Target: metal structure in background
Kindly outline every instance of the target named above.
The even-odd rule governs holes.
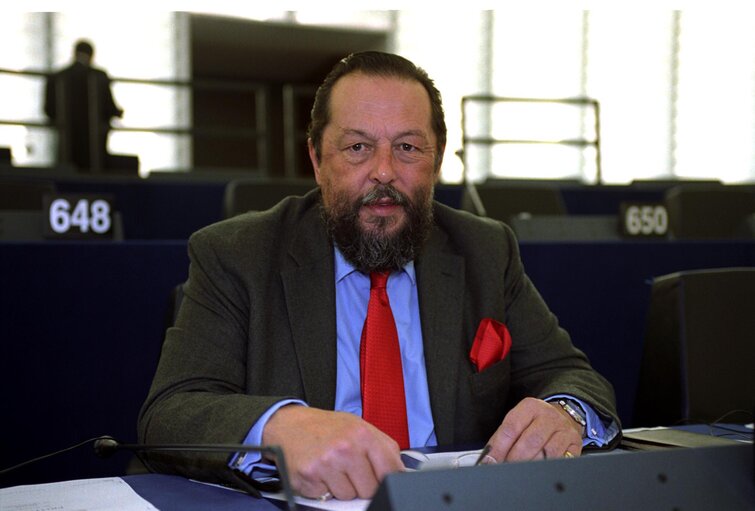
[[[284,158],[285,177],[294,179],[307,173],[301,171],[301,166],[297,154],[302,148],[307,146],[307,121],[303,125],[299,121],[297,114],[300,110],[296,107],[299,101],[306,100],[312,105],[317,89],[317,85],[301,85],[285,84],[282,89],[283,99]]]
[[[268,176],[270,169],[269,148],[271,135],[267,129],[268,95],[267,87],[263,84],[252,82],[232,82],[217,80],[205,80],[185,81],[112,78],[113,83],[139,84],[147,86],[158,86],[180,88],[188,88],[191,92],[203,90],[243,92],[250,92],[254,94],[256,111],[253,128],[213,126],[209,127],[177,127],[163,127],[112,126],[109,131],[124,132],[139,132],[175,135],[187,135],[194,138],[205,137],[240,137],[247,138],[257,145],[257,169],[246,169],[255,171],[261,176]],[[56,124],[45,121],[14,119],[0,119],[0,125],[21,126],[56,130]],[[0,74],[36,77],[46,79],[50,73],[35,71],[20,71],[0,68]],[[102,173],[103,169],[101,159],[98,155],[92,160],[97,167],[90,170],[93,174]],[[96,140],[98,133],[103,127],[96,123],[90,135],[91,140]]]
[[[254,127],[250,128],[215,126],[202,127],[192,126],[186,128],[112,127],[111,131],[134,132],[146,132],[164,134],[189,135],[194,138],[210,138],[241,137],[250,139],[257,147],[258,160],[256,169],[247,169],[256,171],[260,176],[267,176],[270,170],[269,157],[270,134],[268,128],[268,91],[266,85],[254,82],[248,82],[213,80],[176,81],[158,80],[145,80],[118,78],[112,78],[113,83],[122,83],[182,87],[187,88],[192,92],[203,90],[237,92],[250,92],[254,93],[256,114],[254,118]]]
[[[528,98],[504,97],[489,95],[471,95],[462,97],[462,147],[460,155],[464,165],[464,181],[467,182],[467,147],[471,144],[475,144],[491,146],[499,144],[544,144],[572,146],[576,148],[595,147],[596,182],[601,185],[602,181],[600,134],[600,107],[598,101],[591,98],[583,97],[556,99]],[[472,103],[484,103],[488,104],[505,102],[512,103],[543,103],[585,106],[593,108],[595,139],[591,140],[582,138],[572,139],[537,140],[527,139],[500,139],[489,135],[476,137],[467,135],[468,131],[467,120],[468,122],[467,107]]]

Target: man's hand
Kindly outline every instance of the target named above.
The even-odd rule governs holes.
[[[328,411],[296,405],[281,407],[270,419],[263,432],[263,443],[267,445],[280,445],[284,451],[293,489],[301,495],[310,498],[317,498],[329,492],[337,499],[348,500],[355,498],[372,498],[381,480],[389,473],[404,469],[398,444],[390,437],[362,419],[349,413]]]
[[[501,425],[489,440],[491,447],[490,455],[498,462],[527,460],[564,457],[567,452],[574,456],[580,456],[582,448],[582,426],[575,421],[557,404],[551,404],[539,399],[525,398],[514,407],[505,417]]]

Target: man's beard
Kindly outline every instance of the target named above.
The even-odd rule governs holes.
[[[323,214],[329,235],[347,261],[360,271],[366,274],[377,271],[392,271],[397,270],[416,258],[425,241],[429,236],[433,222],[432,204],[428,198],[433,195],[425,189],[417,190],[412,200],[390,185],[376,185],[368,194],[352,202],[345,193],[335,194],[333,203],[328,206],[323,206]],[[362,207],[386,197],[405,209],[405,224],[392,234],[385,233],[396,220],[391,217],[374,216],[367,228],[362,227],[359,214]]]

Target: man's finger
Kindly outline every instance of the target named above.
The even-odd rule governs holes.
[[[567,450],[571,456],[579,456],[581,452],[581,442],[577,443],[576,435],[574,435],[571,431],[563,430],[555,432],[548,441],[544,448],[546,458],[560,458],[566,456]]]
[[[366,458],[363,463],[357,469],[347,471],[346,475],[355,491],[354,498],[360,498],[367,499],[373,496],[381,480],[375,474],[374,468]]]
[[[374,470],[375,476],[380,482],[387,474],[399,471],[403,471],[405,467],[401,459],[399,446],[394,440],[386,435],[384,440],[382,449],[371,449],[367,451],[367,456],[370,464]]]
[[[581,454],[581,437],[573,420],[558,408],[538,399],[526,398],[512,408],[504,418],[503,422],[491,439],[491,456],[499,462],[537,459],[541,456],[546,457],[562,457],[567,450],[575,456]]]
[[[511,447],[504,461],[520,461],[538,459],[541,457],[547,457],[548,453],[546,447],[554,432],[552,425],[547,420],[540,416],[536,416],[519,436]]]
[[[358,496],[358,492],[346,472],[338,471],[331,471],[326,474],[326,479],[325,484],[333,496],[335,498],[341,500],[350,500],[355,498]],[[318,497],[322,494],[315,496]]]
[[[268,422],[263,437],[264,442],[275,444],[279,443],[286,454],[293,487],[302,495],[316,499],[328,491],[336,498],[345,500],[357,497],[371,497],[385,474],[403,469],[400,457],[398,444],[384,433],[360,418],[347,413],[327,411],[295,405],[290,405],[277,410]]]
[[[518,440],[523,431],[528,427],[531,419],[524,415],[521,416],[515,412],[516,408],[506,415],[501,425],[489,441],[491,448],[489,455],[499,462],[505,461],[508,457],[511,450]]]

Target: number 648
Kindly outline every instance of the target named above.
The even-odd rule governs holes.
[[[103,234],[109,231],[111,225],[110,204],[104,200],[94,200],[90,203],[86,198],[78,200],[72,210],[68,200],[59,197],[51,203],[49,211],[49,222],[53,231],[60,234],[66,233],[73,227],[84,233],[91,231],[98,234]]]

